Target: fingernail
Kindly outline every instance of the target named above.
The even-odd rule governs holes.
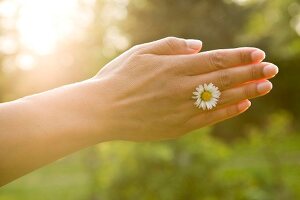
[[[187,42],[186,43],[189,48],[195,50],[199,50],[202,46],[202,41],[193,39],[189,39],[185,41]]]
[[[258,83],[257,88],[258,93],[263,94],[269,92],[272,88],[273,86],[271,82],[270,81],[266,81],[264,82]]]
[[[247,109],[251,106],[251,102],[249,100],[245,100],[247,101],[244,101],[238,104],[238,109],[241,111],[245,111]]]
[[[268,65],[263,68],[263,72],[266,77],[270,77],[275,76],[278,72],[279,70],[277,66],[273,65]]]
[[[265,52],[261,50],[258,49],[253,52],[251,54],[252,61],[259,62],[260,62],[265,59]]]

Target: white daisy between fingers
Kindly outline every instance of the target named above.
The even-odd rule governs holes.
[[[193,99],[196,99],[195,103],[194,103],[197,108],[205,110],[209,110],[215,107],[216,107],[217,104],[220,97],[221,93],[218,88],[211,83],[207,84],[200,85],[197,87],[195,92],[193,92]]]

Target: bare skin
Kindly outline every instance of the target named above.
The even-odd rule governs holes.
[[[78,150],[101,142],[117,140],[146,141],[160,140],[177,138],[195,129],[201,128],[236,116],[247,110],[251,105],[249,100],[266,94],[272,89],[272,83],[266,80],[275,76],[279,69],[271,63],[261,62],[265,55],[260,49],[246,47],[242,48],[217,50],[199,53],[203,44],[196,40],[187,40],[175,38],[166,38],[161,40],[133,47],[115,59],[100,70],[98,74],[90,79],[10,102],[0,104],[0,185],[3,185],[21,176]],[[197,85],[210,82],[219,87],[222,93],[220,101],[215,109],[207,111],[197,109],[193,104],[192,93]]]

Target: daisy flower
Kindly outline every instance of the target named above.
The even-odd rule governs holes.
[[[195,103],[194,103],[196,107],[201,108],[204,110],[208,109],[209,110],[216,106],[221,94],[221,93],[218,88],[211,83],[208,84],[200,85],[197,87],[195,92],[193,92],[193,99],[196,99]]]

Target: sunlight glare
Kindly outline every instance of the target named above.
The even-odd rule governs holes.
[[[48,54],[54,51],[57,44],[75,31],[75,23],[73,19],[74,15],[76,15],[78,4],[76,0],[28,0],[25,1],[19,0],[18,3],[20,5],[20,9],[19,14],[17,20],[17,29],[20,35],[20,41],[22,45],[38,54],[45,55],[43,54]]]
[[[35,64],[35,60],[33,56],[32,55],[20,54],[22,55],[18,55],[16,60],[16,64],[17,64],[19,68],[26,71],[27,70],[29,70],[33,69]]]

